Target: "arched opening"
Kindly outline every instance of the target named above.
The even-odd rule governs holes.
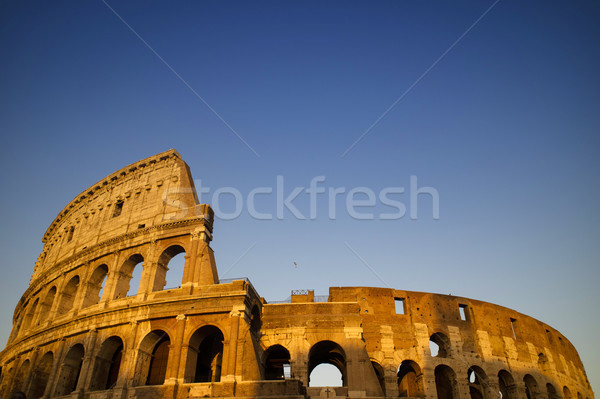
[[[400,365],[397,372],[398,380],[399,397],[420,397],[424,396],[422,386],[422,373],[420,368],[416,362],[409,360],[405,360]]]
[[[32,379],[29,396],[33,399],[37,399],[43,396],[47,386],[50,374],[52,370],[53,362],[53,352],[47,352],[41,359],[38,364],[35,368]]]
[[[27,358],[21,365],[18,369],[13,379],[13,383],[12,387],[13,395],[18,392],[23,392],[25,389],[25,382],[30,369],[30,362]]]
[[[570,399],[572,398],[570,390],[567,386],[564,386],[563,389],[563,395],[565,399]]]
[[[251,314],[250,327],[250,331],[255,335],[259,333],[262,326],[262,323],[260,311],[257,305],[255,305],[252,309]]]
[[[82,364],[84,353],[83,345],[79,344],[76,344],[69,349],[61,366],[55,392],[55,396],[61,396],[69,394],[76,390]]]
[[[487,382],[487,376],[484,371],[479,366],[473,366],[468,369],[467,376],[469,388],[470,396],[473,399],[485,399],[492,396],[488,394],[488,389],[489,385]]]
[[[115,290],[114,299],[123,298],[127,296],[133,296],[138,293],[141,282],[141,278],[143,270],[143,266],[139,264],[145,260],[140,254],[136,254],[129,257],[123,264],[120,269],[118,278]]]
[[[583,399],[582,394],[579,392],[577,392],[577,398],[579,399]]]
[[[193,334],[190,340],[186,365],[186,382],[219,382],[221,378],[221,370],[223,354],[223,343],[224,337],[220,329],[214,326],[208,325],[200,328]]]
[[[286,378],[286,368],[287,370],[289,379],[290,363],[290,354],[287,349],[280,345],[273,345],[266,350],[264,359],[265,379],[268,380],[281,380]]]
[[[169,356],[170,339],[167,333],[161,330],[154,330],[145,336],[140,345],[137,356],[137,363],[135,372],[136,378],[132,385],[160,385],[164,383]]]
[[[62,293],[57,311],[57,315],[62,315],[66,313],[72,309],[79,285],[79,276],[73,276],[69,281],[64,288]]]
[[[309,387],[340,387],[344,386],[343,376],[341,372],[337,367],[330,364],[322,363],[317,366],[313,369],[309,375]]]
[[[33,322],[36,314],[38,303],[38,299],[36,299],[33,303],[28,309],[25,315],[25,317],[20,331],[25,334],[30,327],[34,327]]]
[[[97,390],[112,389],[116,384],[118,379],[123,353],[123,341],[118,336],[113,336],[104,341],[95,360],[90,388],[90,390]]]
[[[347,379],[346,358],[345,353],[341,346],[334,342],[326,340],[317,343],[310,349],[308,359],[309,387],[316,386],[347,386]]]
[[[548,399],[559,399],[559,396],[556,389],[551,383],[547,383],[546,386],[547,393]]]
[[[182,285],[185,263],[185,249],[179,245],[174,245],[167,248],[160,256],[158,260],[155,282],[153,286],[153,291],[159,291],[165,289],[179,288]]]
[[[456,375],[454,371],[450,367],[446,365],[440,365],[435,368],[435,378],[436,390],[438,399],[449,399],[460,398],[457,390]]]
[[[505,370],[501,370],[498,374],[499,386],[500,393],[502,399],[514,399],[518,398],[517,389],[514,380],[512,376],[509,372]]]
[[[383,396],[387,395],[386,394],[385,381],[385,376],[383,367],[378,363],[374,361],[371,361],[372,366],[374,370],[376,376],[381,388]]]
[[[40,310],[38,320],[38,324],[48,319],[52,306],[54,302],[57,290],[55,285],[54,287],[53,285],[47,293],[44,299],[40,305]]]
[[[436,357],[445,358],[450,357],[450,341],[446,335],[442,333],[438,332],[431,335],[429,343],[430,351],[432,357]]]
[[[540,369],[542,372],[546,372],[550,370],[550,367],[549,362],[545,354],[543,353],[539,353],[538,356],[538,365]]]
[[[87,291],[84,300],[83,307],[91,306],[98,303],[101,299],[101,292],[105,283],[108,273],[108,266],[104,264],[97,267],[94,271],[89,279],[87,286]]]
[[[537,382],[534,377],[529,374],[526,374],[523,380],[525,384],[525,391],[527,398],[528,399],[534,399],[538,397],[539,395]]]

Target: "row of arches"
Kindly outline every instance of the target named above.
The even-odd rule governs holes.
[[[18,317],[15,326],[12,337],[22,335],[27,331],[49,320],[52,315],[64,315],[76,307],[85,308],[92,306],[103,300],[113,300],[136,295],[145,288],[143,278],[144,273],[154,279],[149,285],[150,292],[177,287],[182,284],[186,253],[182,245],[170,245],[162,252],[153,268],[154,272],[147,270],[151,264],[144,263],[144,257],[138,253],[132,254],[118,267],[110,269],[108,265],[104,263],[97,265],[87,279],[82,281],[83,273],[72,275],[63,285],[59,284],[53,285],[33,300],[23,311],[23,317]]]
[[[126,357],[124,341],[118,336],[112,336],[102,342],[99,349],[87,366],[91,372],[88,383],[80,377],[85,374],[85,362],[86,350],[82,343],[76,343],[69,347],[62,359],[56,359],[53,351],[46,352],[32,370],[29,358],[22,362],[13,377],[10,389],[11,395],[19,391],[27,398],[35,399],[47,395],[54,397],[67,395],[77,390],[99,391],[114,388],[119,382]],[[224,335],[219,328],[211,325],[207,325],[198,329],[190,338],[185,369],[185,382],[191,383],[200,382],[220,382],[222,368]],[[164,330],[155,330],[145,335],[135,353],[135,379],[131,381],[133,386],[144,385],[160,385],[164,383],[170,362],[171,338]],[[123,383],[127,383],[127,376],[124,376]],[[53,378],[51,370],[57,370]]]
[[[510,372],[506,370],[500,370],[497,375],[497,380],[488,377],[484,370],[478,366],[472,366],[467,369],[465,377],[469,390],[469,394],[472,399],[489,399],[493,398],[510,399],[522,398],[519,392],[524,390],[527,399],[533,399],[543,397],[550,399],[557,399],[561,398],[555,386],[551,383],[547,383],[544,390],[538,384],[535,378],[530,374],[525,375],[521,384],[517,383]],[[425,397],[423,386],[423,374],[418,364],[410,359],[402,362],[398,369],[398,389],[400,397]],[[460,397],[458,385],[460,378],[450,366],[441,364],[437,366],[434,370],[436,392],[439,399],[456,399]],[[564,385],[562,392],[565,399],[572,399],[569,388]],[[582,395],[578,393],[576,398],[583,399]]]

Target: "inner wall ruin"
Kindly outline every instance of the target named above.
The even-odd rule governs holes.
[[[174,149],[127,166],[95,184],[72,200],[58,215],[43,236],[44,245],[29,285],[14,311],[13,328],[6,347],[0,354],[0,398],[132,399],[221,397],[320,398],[416,397],[423,398],[594,399],[580,356],[566,337],[543,322],[501,306],[461,297],[374,287],[330,287],[328,297],[315,296],[313,291],[295,291],[285,303],[267,303],[248,280],[219,280],[211,244],[214,214],[209,205],[198,203],[190,170]],[[342,375],[342,387],[311,387],[310,376],[314,368],[324,363],[335,366]],[[180,287],[165,287],[170,259],[185,253],[185,264]],[[135,273],[141,273],[137,287],[130,283]]]

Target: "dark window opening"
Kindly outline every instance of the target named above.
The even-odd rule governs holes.
[[[510,318],[512,333],[513,331],[513,336],[516,341],[517,339],[517,327],[516,329],[517,320],[513,318]]]
[[[72,226],[69,230],[67,237],[67,242],[71,242],[73,238],[75,228],[73,227]]]
[[[151,359],[148,377],[146,385],[161,385],[164,383],[169,353],[170,339],[166,335],[154,348]]]
[[[115,207],[113,213],[113,217],[118,217],[122,212],[124,201],[120,200],[115,203]]]

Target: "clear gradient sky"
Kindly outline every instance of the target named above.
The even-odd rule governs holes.
[[[504,305],[544,321],[562,332],[578,349],[596,394],[600,393],[599,293],[600,161],[600,3],[588,0],[558,1],[500,0],[395,106],[348,154],[341,156],[494,2],[489,0],[362,2],[182,2],[106,1],[187,83],[188,87],[100,0],[96,1],[5,1],[0,4],[0,87],[1,181],[0,343],[7,342],[13,310],[27,285],[41,247],[41,237],[58,212],[80,192],[122,166],[175,147],[190,166],[197,184],[215,189],[230,185],[245,195],[256,186],[275,187],[278,175],[283,176],[286,194],[297,186],[307,187],[314,176],[325,176],[324,187],[368,187],[377,193],[386,187],[408,187],[411,174],[418,177],[419,186],[433,186],[440,194],[440,219],[433,220],[429,198],[421,196],[418,220],[356,220],[341,211],[333,221],[327,217],[327,196],[319,197],[315,220],[298,220],[287,211],[283,220],[255,220],[244,211],[236,220],[216,220],[213,246],[222,278],[247,276],[267,300],[286,299],[292,289],[308,288],[325,295],[329,286],[383,286],[464,296]],[[261,157],[257,156],[191,91],[191,86]],[[263,196],[256,208],[274,213],[274,196]],[[302,194],[294,204],[308,216],[308,197]],[[395,198],[408,204],[407,194]],[[379,205],[374,213],[391,210]]]

